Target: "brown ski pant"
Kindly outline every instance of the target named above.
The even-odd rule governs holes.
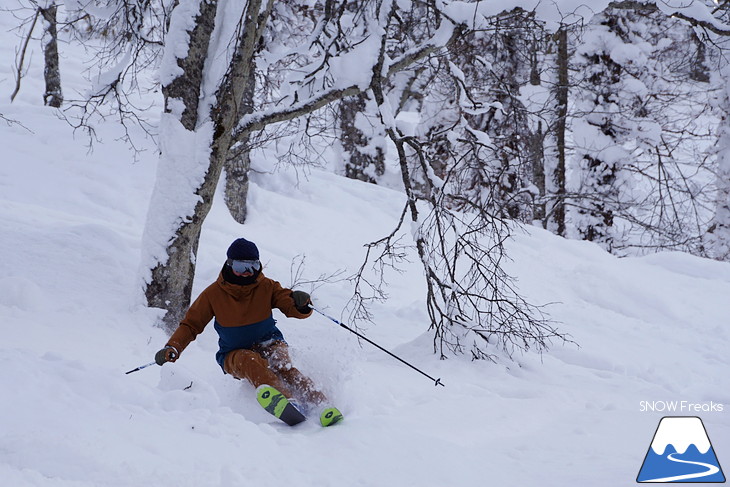
[[[307,404],[318,405],[325,403],[327,399],[325,395],[317,389],[312,380],[304,375],[292,365],[288,350],[288,345],[282,341],[274,341],[264,345],[258,344],[251,349],[239,349],[229,352],[226,356],[224,363],[224,370],[235,378],[248,380],[255,387],[265,384],[272,386],[281,392],[288,398],[294,398]]]

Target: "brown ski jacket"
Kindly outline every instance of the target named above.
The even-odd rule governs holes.
[[[278,308],[286,317],[305,318],[311,315],[311,310],[305,314],[298,311],[291,296],[292,291],[281,286],[278,282],[268,278],[261,273],[252,285],[238,285],[225,281],[221,273],[217,280],[206,288],[193,303],[177,329],[166,344],[181,353],[204,329],[211,320],[215,317],[215,328],[219,336],[219,350],[215,357],[222,368],[226,354],[235,349],[247,349],[258,343],[273,340],[284,340],[283,335],[277,327],[271,309]]]

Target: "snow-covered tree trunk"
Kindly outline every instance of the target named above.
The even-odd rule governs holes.
[[[608,10],[598,15],[585,34],[585,40],[578,50],[580,54],[578,68],[586,77],[586,85],[576,108],[585,114],[573,124],[576,147],[576,164],[580,177],[580,199],[576,200],[577,210],[574,216],[576,230],[580,239],[596,242],[609,251],[613,250],[615,236],[614,225],[615,213],[620,201],[619,182],[622,165],[630,157],[622,145],[624,135],[621,86],[622,76],[622,67],[613,56],[617,47],[622,46],[622,20],[616,12]]]
[[[538,121],[536,129],[527,142],[532,170],[532,176],[533,192],[532,217],[533,223],[540,222],[544,222],[546,218],[546,209],[545,200],[546,188],[545,165],[545,143],[546,135],[544,129],[543,121]]]
[[[145,227],[143,250],[149,255],[143,256],[142,266],[145,273],[145,294],[149,306],[166,310],[163,320],[164,327],[170,331],[174,330],[189,306],[195,269],[195,262],[202,223],[210,207],[216,175],[209,171],[209,151],[212,132],[211,122],[200,124],[201,119],[209,118],[209,114],[201,113],[200,96],[205,77],[205,65],[217,10],[217,2],[202,0],[180,0],[171,15],[166,47],[161,74],[165,106],[160,125],[160,148],[161,152],[156,181]]]
[[[717,189],[715,211],[711,224],[705,236],[705,251],[711,258],[724,261],[730,261],[730,82],[727,75],[723,76],[724,92],[721,107],[724,113],[719,130],[719,136],[717,146],[717,156],[716,183]],[[724,71],[730,71],[726,66]]]
[[[58,46],[57,17],[57,5],[52,2],[49,6],[39,9],[44,21],[43,47],[45,64],[44,68],[45,90],[43,97],[45,105],[58,108],[62,105],[63,101],[60,70]]]
[[[225,165],[225,192],[224,199],[227,207],[232,217],[236,222],[241,224],[245,223],[248,212],[247,201],[249,186],[249,172],[251,163],[250,150],[247,148],[241,148],[240,150],[232,151]],[[242,143],[246,144],[247,140]]]
[[[376,133],[381,126],[375,123],[375,117],[369,118],[366,111],[369,100],[366,93],[341,100],[339,104],[339,126],[340,140],[344,157],[345,175],[349,178],[373,183],[377,181],[377,177],[384,173],[385,165],[385,153],[382,147],[377,144],[378,139],[383,140],[384,136]]]
[[[546,215],[546,228],[557,235],[566,236],[566,140],[568,109],[569,81],[569,66],[568,33],[567,27],[562,26],[556,34],[557,54],[555,58],[557,77],[556,83],[553,90],[555,99],[554,110],[555,122],[551,133],[554,144],[554,157],[549,161],[545,171],[547,192]]]
[[[705,82],[709,82],[710,80],[709,69],[707,65],[707,57],[705,44],[693,30],[691,33],[691,39],[696,47],[696,51],[692,61],[690,76],[694,81]]]
[[[249,187],[249,173],[251,162],[250,153],[250,136],[247,135],[230,150],[225,165],[225,191],[224,198],[229,212],[234,220],[242,225],[245,221],[247,216],[247,198]],[[241,102],[241,114],[252,114],[254,109],[255,77],[255,72],[251,68],[247,83],[243,92],[243,98]]]
[[[234,42],[212,42],[217,32],[220,38],[223,34],[219,31],[232,24],[216,26],[217,0],[181,0],[173,12],[166,44],[168,56],[163,62],[162,75],[166,98],[166,110],[161,123],[161,155],[156,183],[145,230],[145,250],[151,254],[142,264],[152,271],[147,278],[145,291],[149,306],[164,309],[163,326],[172,331],[189,307],[198,245],[202,224],[211,207],[216,188],[226,162],[231,159],[231,147],[247,138],[234,140],[233,131],[244,113],[242,104],[249,89],[255,51],[273,5],[273,0],[251,0],[245,6],[234,32],[228,32]],[[181,46],[187,46],[184,57],[180,57]],[[238,4],[226,3],[227,8]]]

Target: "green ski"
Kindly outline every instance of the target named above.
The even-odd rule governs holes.
[[[298,424],[306,420],[306,418],[295,403],[286,398],[283,394],[273,387],[266,385],[262,385],[257,388],[257,401],[265,410],[285,423],[291,426]],[[336,407],[328,406],[321,411],[320,418],[320,424],[324,427],[332,426],[343,420],[343,415]]]
[[[283,394],[273,387],[266,385],[262,385],[257,388],[257,401],[265,410],[288,425],[293,426],[306,420],[306,418]]]
[[[343,415],[337,408],[333,407],[327,407],[321,412],[320,417],[320,422],[323,427],[326,427],[334,425],[338,423],[343,419]]]

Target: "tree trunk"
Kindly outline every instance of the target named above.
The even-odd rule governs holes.
[[[690,75],[690,78],[695,81],[702,82],[709,82],[710,80],[709,70],[706,64],[706,50],[704,42],[696,35],[693,29],[690,33],[691,38],[697,49],[696,53],[692,60]]]
[[[163,86],[162,90],[165,100],[165,112],[172,113],[174,108],[171,103],[178,100],[182,101],[184,109],[178,119],[187,131],[195,131],[199,120],[198,110],[204,71],[204,65],[207,57],[210,40],[215,24],[215,17],[217,10],[217,0],[200,0],[200,10],[195,20],[195,27],[189,33],[190,38],[188,52],[186,58],[178,59],[177,63],[183,74],[177,77],[168,84]]]
[[[237,223],[244,224],[247,216],[247,198],[249,187],[249,172],[251,163],[249,150],[246,148],[238,152],[231,152],[225,163],[225,192],[224,199],[227,207],[232,217]],[[249,137],[247,136],[244,144],[248,141]]]
[[[237,148],[230,150],[225,165],[225,192],[224,199],[231,215],[236,222],[241,224],[245,223],[247,212],[247,197],[249,186],[250,154],[249,141],[251,136],[245,136],[241,142],[236,144]],[[252,68],[249,73],[247,85],[243,91],[243,98],[241,102],[241,115],[253,113],[254,106],[255,80],[255,72]]]
[[[226,171],[225,201],[232,216],[238,223],[244,223],[247,213],[246,199],[249,185],[250,154],[248,144],[250,137],[249,131],[238,139],[234,139],[233,132],[236,125],[242,117],[253,112],[255,91],[255,57],[258,44],[273,7],[273,0],[267,0],[266,5],[262,11],[263,0],[250,0],[245,13],[235,51],[226,74],[216,95],[216,103],[212,110],[215,132],[210,155],[210,173],[216,176],[216,181],[224,167]],[[211,193],[215,190],[215,182],[212,182]]]
[[[210,208],[213,192],[220,173],[209,170],[195,194],[199,199],[191,216],[186,208],[181,214],[190,216],[178,220],[178,226],[165,243],[154,242],[158,245],[166,245],[165,254],[152,256],[158,262],[153,266],[145,290],[148,306],[166,310],[162,320],[163,327],[169,332],[174,331],[189,307],[195,268],[195,262],[202,223]],[[199,114],[199,103],[205,63],[217,9],[217,2],[201,0],[199,13],[195,19],[195,28],[188,32],[190,38],[187,56],[176,61],[184,73],[163,87],[166,114],[177,118],[184,129],[192,133],[197,129]],[[157,203],[153,198],[158,197],[164,200],[164,196],[182,189],[169,187],[173,175],[163,172],[176,162],[170,160],[166,167],[163,163],[167,155],[163,146],[156,184],[145,230],[146,235],[157,233],[159,225],[171,225],[164,219],[166,201]],[[171,137],[162,126],[160,138]],[[177,114],[179,101],[183,104],[183,111]]]
[[[562,236],[566,236],[565,218],[566,214],[565,206],[566,186],[566,124],[568,108],[569,80],[569,60],[567,27],[561,27],[557,33],[557,63],[558,81],[555,89],[556,105],[556,123],[554,127],[557,150],[557,157],[556,164],[549,175],[550,179],[549,185],[551,192],[548,204],[547,215],[548,219],[546,228],[556,234]]]
[[[339,102],[340,124],[340,137],[345,156],[345,173],[346,177],[372,183],[376,183],[376,177],[382,175],[385,168],[384,153],[381,147],[370,148],[366,147],[372,142],[372,138],[363,132],[357,125],[358,115],[364,116],[368,99],[365,93],[344,99]]]
[[[530,163],[532,170],[531,181],[538,191],[533,195],[532,216],[531,220],[533,224],[540,221],[544,227],[546,216],[546,206],[545,199],[546,193],[545,160],[545,135],[542,121],[538,121],[537,127],[534,133],[529,134],[528,148]],[[532,86],[541,86],[540,63],[540,44],[535,36],[529,45],[530,49],[530,74],[529,81]]]
[[[725,112],[721,123],[718,144],[717,179],[717,188],[715,214],[704,240],[704,251],[711,258],[722,261],[730,261],[730,83],[724,75],[725,85],[725,90],[723,102]]]
[[[44,68],[45,90],[43,97],[45,105],[58,108],[62,105],[63,101],[59,62],[57,31],[57,7],[54,3],[47,8],[43,8],[39,9],[45,21],[44,25],[43,46],[45,66]]]
[[[576,213],[576,230],[581,239],[595,242],[611,253],[614,249],[616,236],[614,222],[621,200],[618,184],[622,171],[622,165],[630,158],[623,145],[631,136],[625,129],[627,119],[634,115],[624,103],[626,96],[621,84],[624,68],[611,54],[611,47],[599,44],[585,54],[581,68],[587,72],[587,87],[584,98],[586,112],[582,120],[584,126],[581,132],[583,139],[576,152],[581,174],[582,194]],[[607,10],[596,17],[595,30],[611,37],[617,46],[629,37],[625,29],[625,18],[631,12]],[[603,151],[604,147],[612,147],[612,152]],[[595,145],[599,139],[601,146]],[[622,156],[617,155],[622,150]]]
[[[190,34],[188,57],[177,61],[184,74],[174,79],[166,88],[166,111],[176,115],[180,108],[177,100],[184,101],[184,109],[180,115],[180,123],[190,133],[188,142],[193,155],[181,154],[182,158],[191,157],[194,163],[193,169],[198,171],[203,161],[197,157],[205,157],[206,170],[200,185],[190,197],[196,202],[192,211],[181,204],[179,218],[171,223],[156,215],[148,216],[147,226],[151,227],[161,220],[163,225],[174,225],[174,231],[166,243],[166,259],[158,259],[158,264],[152,268],[152,276],[145,290],[149,306],[164,309],[163,326],[169,331],[174,330],[189,307],[198,245],[202,224],[212,205],[214,194],[233,142],[233,130],[242,115],[241,105],[253,67],[252,63],[256,45],[273,6],[273,0],[268,0],[266,9],[260,13],[262,0],[251,0],[247,5],[236,42],[236,47],[226,73],[215,95],[215,102],[208,113],[200,113],[201,88],[211,35],[215,22],[217,4],[216,0],[201,0],[199,14],[195,20],[195,27]],[[154,198],[164,199],[166,195],[178,195],[185,188],[169,188],[168,175],[158,169],[158,176],[150,211],[165,211],[158,208],[170,203],[162,201],[155,202]],[[174,165],[174,161],[166,160],[164,152],[161,157],[162,170]],[[198,152],[201,145],[210,149],[206,156],[201,156]]]
[[[544,222],[545,218],[546,205],[544,201],[546,193],[545,161],[544,144],[545,140],[542,121],[539,121],[536,132],[531,134],[528,146],[532,169],[532,179],[534,184],[537,189],[537,204],[533,204],[533,211],[532,220]]]

